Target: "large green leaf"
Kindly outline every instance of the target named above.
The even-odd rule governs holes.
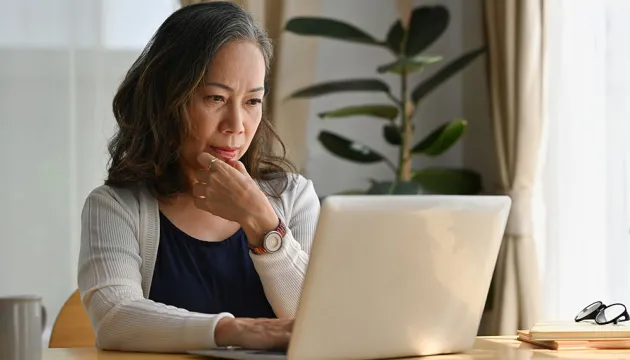
[[[407,73],[412,73],[418,71],[422,69],[426,66],[433,63],[438,62],[442,60],[442,56],[432,56],[420,55],[410,58],[402,57],[395,61],[378,67],[377,70],[379,73],[392,72],[390,73],[402,74],[403,70],[406,70]]]
[[[430,156],[436,156],[442,154],[455,144],[457,141],[463,134],[467,126],[467,121],[463,119],[459,119],[443,124],[433,131],[412,148],[411,152],[415,154],[422,154]]]
[[[376,45],[384,45],[379,41],[369,34],[362,30],[350,24],[337,20],[327,18],[315,17],[296,17],[289,20],[284,28],[288,31],[299,35],[308,36],[320,36],[340,40],[367,44]]]
[[[379,181],[378,181],[373,181],[370,187],[367,192],[367,194],[374,195],[414,195],[421,194],[422,190],[421,185],[417,182],[412,181],[410,182]]]
[[[398,109],[396,106],[385,104],[377,104],[373,105],[362,105],[345,107],[330,111],[324,112],[317,114],[321,118],[336,118],[362,115],[375,117],[390,120],[395,119],[398,115]]]
[[[442,5],[436,6],[425,6],[414,9],[411,15],[405,52],[406,56],[413,56],[424,50],[440,37],[447,27],[450,19],[449,11]]]
[[[415,87],[411,95],[413,102],[416,103],[419,101],[440,85],[465,67],[477,57],[485,51],[485,47],[466,53],[457,59],[451,62],[429,78]]]
[[[401,144],[402,142],[402,137],[400,131],[400,129],[394,124],[388,124],[383,127],[383,135],[386,140],[389,144],[397,146]]]
[[[381,161],[384,159],[382,155],[364,145],[328,131],[321,131],[318,137],[318,139],[323,146],[329,151],[335,155],[344,159],[361,163],[373,163]]]
[[[389,29],[387,36],[386,41],[388,47],[393,53],[398,55],[403,53],[404,47],[403,40],[404,42],[405,31],[400,20],[395,21]]]
[[[448,168],[437,168],[429,168],[417,171],[413,175],[413,180],[419,183],[425,193],[452,195],[472,195],[480,193],[482,189],[482,184],[481,177],[477,172],[468,169]]]
[[[325,95],[337,92],[354,91],[378,91],[388,93],[389,91],[389,85],[378,79],[349,79],[345,80],[340,80],[321,83],[309,86],[298,90],[288,97],[295,98],[306,98]]]

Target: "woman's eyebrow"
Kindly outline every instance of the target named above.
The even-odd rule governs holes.
[[[219,87],[232,92],[234,91],[234,89],[224,84],[215,82],[205,82],[204,85],[207,86],[214,86]],[[264,87],[258,87],[256,88],[250,89],[249,92],[256,92],[263,91],[264,89]]]

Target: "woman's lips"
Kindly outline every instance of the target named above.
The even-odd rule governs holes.
[[[216,156],[225,160],[230,159],[234,159],[238,156],[239,150],[239,148],[235,147],[210,147],[212,153]]]

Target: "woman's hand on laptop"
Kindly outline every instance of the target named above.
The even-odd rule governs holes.
[[[293,324],[293,319],[244,318],[222,318],[217,324],[215,331],[215,342],[219,347],[232,346],[248,349],[265,350],[280,349],[287,349],[292,332]]]

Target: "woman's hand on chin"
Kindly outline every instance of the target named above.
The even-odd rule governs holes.
[[[239,223],[244,229],[251,247],[259,246],[265,234],[275,229],[279,223],[278,217],[266,196],[247,172],[244,165],[239,161],[235,161],[229,164],[207,153],[201,153],[197,159],[202,168],[195,173],[197,182],[193,186],[193,193],[195,206],[227,220]]]

